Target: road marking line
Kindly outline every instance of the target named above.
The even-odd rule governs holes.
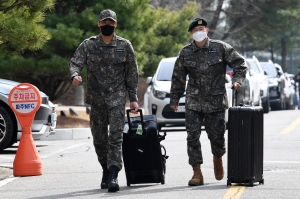
[[[19,178],[20,177],[15,177],[12,175],[10,176],[9,177],[5,179],[0,181],[0,187],[1,187]]]
[[[0,155],[0,159],[4,159],[13,160],[15,158],[13,157],[6,157],[2,156],[2,158]]]
[[[223,198],[224,199],[239,199],[244,191],[245,190],[245,186],[230,186],[229,190],[227,192]]]
[[[264,163],[278,163],[291,164],[300,164],[300,161],[264,161]]]
[[[280,134],[287,134],[291,131],[297,126],[300,124],[300,116],[298,119],[293,122],[287,127],[282,131],[281,130]]]
[[[82,143],[80,144],[75,145],[59,150],[54,152],[40,157],[42,158],[40,159],[46,158],[53,155],[67,150],[81,146],[86,144],[88,143]]]
[[[74,148],[87,144],[88,143],[83,143],[75,145],[59,150],[47,155],[41,157],[41,159],[44,158],[46,158],[57,153],[58,153]],[[5,179],[0,181],[0,187],[5,185],[19,178],[20,177],[15,177],[12,175]]]

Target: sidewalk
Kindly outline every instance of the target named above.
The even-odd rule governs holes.
[[[62,128],[60,129],[55,129],[55,134],[47,135],[49,136],[39,139],[42,140],[48,141],[51,140],[73,140],[84,139],[88,139],[92,138],[92,136],[90,128]],[[70,107],[71,108],[76,111],[86,111],[86,106],[67,106],[59,105],[55,104],[56,110],[57,111],[69,111]],[[144,114],[144,108],[141,107],[142,111]],[[129,109],[129,107],[126,107],[126,109]]]

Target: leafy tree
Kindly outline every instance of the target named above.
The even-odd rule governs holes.
[[[298,25],[300,21],[300,5],[299,1],[295,0],[288,0],[284,1],[276,0],[264,0],[263,2],[259,2],[256,4],[259,11],[259,14],[252,19],[252,23],[248,25],[242,30],[234,35],[234,38],[238,40],[242,43],[245,50],[266,50],[271,52],[271,58],[274,62],[274,51],[280,48],[282,57],[282,67],[285,72],[286,68],[286,55],[287,49],[292,47],[297,44],[300,40],[298,33],[300,31],[300,27]]]
[[[149,0],[127,0],[125,1],[113,0],[103,2],[94,0],[87,1],[81,0],[57,0],[53,10],[48,12],[43,23],[52,38],[45,44],[43,48],[37,51],[25,50],[21,56],[14,56],[8,59],[0,60],[0,67],[10,68],[10,70],[0,75],[0,76],[21,81],[26,81],[34,84],[48,95],[52,101],[64,93],[70,87],[69,62],[79,44],[85,39],[91,36],[99,34],[99,29],[97,25],[100,11],[108,8],[114,10],[117,14],[118,23],[116,33],[120,36],[130,40],[133,45],[139,65],[139,71],[141,75],[152,75],[157,67],[159,60],[163,57],[176,56],[178,52],[189,39],[190,37],[187,31],[188,24],[195,14],[197,7],[192,3],[188,4],[178,11],[172,11],[167,8],[160,8],[156,9],[148,4]]]
[[[0,0],[0,22],[1,26],[0,31],[0,55],[3,57],[12,55],[17,53],[26,49],[35,50],[41,49],[42,47],[51,37],[45,28],[41,23],[44,19],[44,13],[53,7],[54,1],[52,0],[37,0],[33,1],[29,0]]]

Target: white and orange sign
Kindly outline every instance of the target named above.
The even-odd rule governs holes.
[[[28,114],[34,112],[34,113],[39,109],[41,102],[41,98],[39,90],[34,86],[30,84],[24,83],[18,85],[12,89],[10,93],[8,98],[10,107],[11,107],[16,114]]]

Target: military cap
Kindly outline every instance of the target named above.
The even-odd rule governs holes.
[[[102,21],[109,18],[116,22],[117,20],[116,13],[114,11],[107,9],[102,11],[101,10],[99,21]]]
[[[206,28],[207,24],[207,23],[205,19],[201,18],[195,18],[190,24],[188,30],[189,33],[194,27],[199,26],[205,26]]]

